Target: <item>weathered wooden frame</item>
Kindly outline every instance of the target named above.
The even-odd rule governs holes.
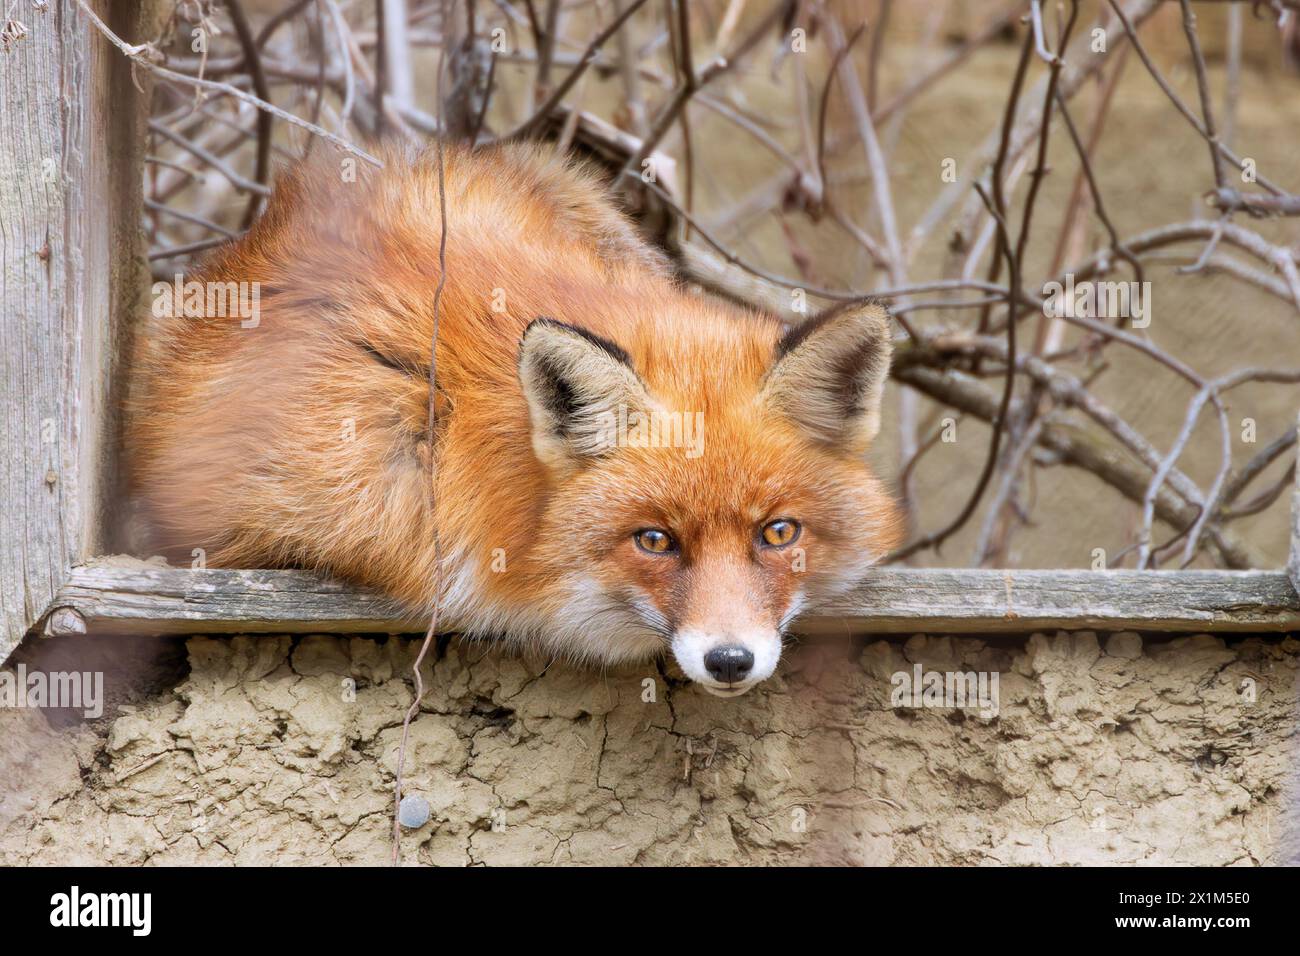
[[[74,567],[106,549],[107,507],[115,498],[115,409],[120,405],[118,363],[128,352],[126,315],[133,314],[148,284],[139,224],[145,97],[125,59],[89,37],[85,20],[73,2],[66,0],[38,9],[25,3],[16,11],[28,33],[0,54],[0,273],[0,619],[0,663],[34,624],[46,617]],[[127,36],[139,36],[153,3],[131,4],[95,0],[96,11]]]
[[[127,352],[129,321],[148,282],[138,227],[145,97],[127,61],[92,36],[73,2],[50,5],[5,60],[0,76],[0,102],[28,106],[0,111],[0,235],[6,243],[0,285],[0,358],[5,374],[0,395],[0,493],[0,664],[34,627],[46,635],[422,631],[426,622],[405,617],[381,597],[300,571],[186,570],[119,558],[94,558],[106,550],[105,519],[113,499],[118,363]],[[803,632],[1012,632],[1054,628],[1118,630],[1282,632],[1300,629],[1300,486],[1297,478],[1289,567],[1274,571],[1032,571],[879,569],[859,590],[799,622]],[[122,37],[141,37],[151,5],[92,3]]]
[[[855,592],[799,621],[801,633],[912,632],[1016,632],[1057,628],[1114,630],[1275,632],[1300,629],[1300,598],[1284,571],[1025,571],[881,568]],[[428,622],[403,615],[380,596],[299,571],[190,570],[111,559],[76,567],[55,596],[46,629],[51,633],[103,632],[168,634],[262,632],[337,632],[404,633],[423,631]]]

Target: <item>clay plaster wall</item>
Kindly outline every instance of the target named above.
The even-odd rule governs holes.
[[[403,859],[424,864],[891,864],[1108,863],[1248,865],[1282,861],[1296,752],[1295,692],[1300,643],[1291,638],[1143,637],[1083,633],[979,639],[938,637],[867,641],[851,648],[795,647],[775,679],[740,700],[717,700],[655,664],[604,674],[505,656],[483,645],[452,644],[426,668],[427,698],[411,729],[406,790],[428,800],[432,819],[403,837]],[[402,717],[412,698],[410,640],[311,636],[36,642],[8,666],[103,668],[111,697],[103,717],[89,722],[64,711],[0,708],[0,863],[379,864],[388,859],[393,773]],[[998,672],[999,714],[991,718],[948,708],[892,709],[891,676],[918,663],[926,670]]]

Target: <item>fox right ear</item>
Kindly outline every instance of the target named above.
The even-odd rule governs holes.
[[[814,440],[854,453],[864,452],[879,431],[884,384],[889,371],[892,346],[888,311],[883,306],[870,302],[831,310],[790,330],[778,343],[774,360],[764,380],[762,399],[773,410],[800,425]]]
[[[551,319],[539,318],[530,323],[523,334],[519,354],[519,376],[530,414],[533,450],[541,462],[553,470],[569,471],[585,459],[600,455],[613,448],[620,407],[641,413],[650,409],[652,402],[627,353],[617,345],[589,331]]]

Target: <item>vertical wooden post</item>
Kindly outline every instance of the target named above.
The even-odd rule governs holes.
[[[109,455],[117,402],[115,364],[122,352],[123,320],[144,290],[139,220],[145,96],[134,84],[130,64],[93,31],[75,0],[61,0],[41,8],[25,3],[13,10],[28,31],[0,54],[0,387],[0,656],[1,663],[43,613],[71,567],[102,547],[105,509],[116,479]],[[136,37],[151,4],[126,4],[95,0],[92,6],[125,36]]]

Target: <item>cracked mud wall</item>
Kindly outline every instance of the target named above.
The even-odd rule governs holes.
[[[852,648],[809,645],[793,649],[775,678],[740,700],[716,699],[654,664],[604,674],[506,656],[483,645],[453,644],[426,666],[424,707],[412,725],[406,762],[406,791],[427,799],[432,819],[403,835],[403,861],[427,864],[876,864],[1107,863],[1247,865],[1283,862],[1294,792],[1298,642],[1292,638],[1151,638],[1083,633],[978,639],[937,637],[869,641]],[[98,666],[87,655],[101,653],[110,699],[103,717],[89,722],[62,711],[0,708],[0,864],[380,864],[388,861],[393,775],[403,714],[412,699],[413,640],[311,636],[36,642],[9,664],[51,669]],[[998,672],[1001,709],[995,718],[949,708],[893,709],[891,676],[918,663],[926,670]]]

